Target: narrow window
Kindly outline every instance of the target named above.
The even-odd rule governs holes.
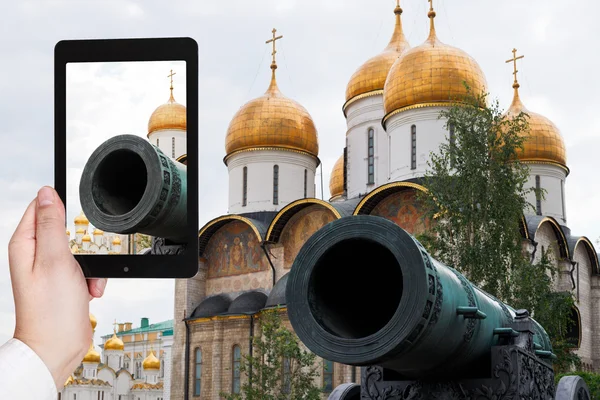
[[[61,400],[61,394],[59,391],[58,396],[58,400]]]
[[[449,124],[449,130],[450,160],[450,164],[451,168],[453,168],[455,164],[455,143],[456,141],[455,136],[455,132],[453,124]]]
[[[375,184],[374,175],[374,131],[371,127],[368,132],[368,184]]]
[[[233,348],[232,369],[232,389],[233,393],[238,394],[240,393],[241,386],[240,385],[240,375],[241,353],[241,348],[236,344]]]
[[[201,349],[196,347],[195,352],[195,364],[194,387],[194,396],[200,396],[201,392],[201,386],[202,364],[202,356]]]
[[[333,389],[333,373],[334,369],[333,362],[328,360],[323,360],[323,391],[326,393],[330,393]]]
[[[175,139],[173,136],[172,141],[172,157],[175,158]]]
[[[273,170],[273,204],[276,205],[278,204],[278,195],[279,169],[278,165],[274,165]]]
[[[411,170],[415,170],[417,166],[417,149],[416,130],[416,126],[412,124],[411,131]]]
[[[243,170],[243,195],[242,206],[246,206],[247,204],[247,178],[248,174],[247,171],[247,167],[244,167]]]
[[[348,151],[346,146],[344,149],[344,156],[343,154],[344,160],[343,180],[343,187],[344,193],[347,193],[347,171],[348,161],[347,163],[348,157]]]
[[[536,174],[536,194],[535,192],[536,198],[536,211],[537,215],[542,215],[541,196],[541,189],[540,176]]]
[[[304,198],[307,198],[307,171],[305,168],[304,173]]]
[[[561,180],[561,194],[562,206],[563,218],[566,222],[566,209],[565,204],[564,185],[564,180]]]
[[[157,138],[157,147],[159,147],[159,138]]]
[[[161,365],[160,376],[163,377],[164,377],[164,360],[161,360]]]
[[[282,366],[283,370],[283,393],[289,394],[291,391],[291,362],[289,358],[284,357],[283,360]]]

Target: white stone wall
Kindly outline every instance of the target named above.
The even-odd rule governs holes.
[[[366,193],[389,181],[389,138],[381,124],[384,115],[383,102],[383,96],[379,94],[361,99],[349,105],[346,110],[347,128],[346,146],[347,150],[347,186],[348,198],[353,198]],[[368,184],[368,133],[371,128],[374,132],[374,184]]]
[[[278,211],[290,203],[298,199],[304,198],[304,171],[307,170],[307,198],[315,198],[315,174],[317,163],[315,158],[306,154],[282,150],[257,150],[237,153],[228,160],[229,180],[229,213],[234,214],[262,211]],[[279,166],[279,177],[278,204],[273,204],[273,173],[275,164]],[[243,168],[247,166],[247,204],[243,206]]]
[[[444,107],[429,107],[410,110],[392,116],[387,122],[387,131],[390,138],[390,152],[392,156],[390,162],[390,181],[398,181],[422,177],[428,169],[431,151],[437,153],[442,142],[447,140],[449,133],[445,126],[446,121],[438,118]],[[416,140],[417,158],[416,169],[411,169],[412,163],[412,142],[411,129],[412,125],[416,125]]]
[[[545,190],[544,197],[541,202],[541,215],[554,217],[561,225],[566,225],[566,216],[564,211],[566,207],[564,201],[564,191],[561,187],[566,178],[566,174],[565,170],[555,165],[539,164],[529,164],[530,172],[530,176],[525,188],[536,188],[536,176],[540,176],[540,187]],[[528,194],[527,201],[535,208],[532,210],[528,210],[527,213],[532,214],[536,213],[535,209],[536,203],[536,197],[534,192]]]
[[[171,350],[173,342],[173,336],[162,337],[164,353],[163,358],[164,362],[163,393],[163,400],[170,400],[171,378],[172,363],[171,358]]]
[[[575,289],[576,301],[576,305],[579,310],[581,321],[582,334],[580,347],[577,353],[585,364],[592,364],[593,338],[592,310],[591,305],[591,287],[590,283],[592,272],[591,267],[592,265],[584,244],[580,242],[576,247],[573,257],[573,261],[576,262],[574,274],[575,281],[579,290]]]
[[[152,145],[158,146],[163,153],[167,156],[175,159],[187,153],[187,135],[186,131],[180,130],[160,130],[152,133],[148,139]],[[173,137],[175,140],[175,152],[173,157]]]

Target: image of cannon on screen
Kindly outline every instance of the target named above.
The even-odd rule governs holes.
[[[131,255],[154,254],[152,247],[158,245],[185,248],[187,216],[187,156],[186,61],[91,62],[67,64],[66,86],[66,210],[67,236],[72,253],[81,255],[108,254]],[[164,252],[161,254],[180,254],[180,252]]]

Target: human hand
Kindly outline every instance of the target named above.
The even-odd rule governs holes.
[[[92,330],[89,318],[89,301],[102,296],[106,285],[106,279],[92,279],[86,280],[79,265],[70,251],[65,235],[65,214],[64,205],[55,190],[49,187],[43,187],[38,193],[37,198],[30,203],[9,244],[9,265],[15,304],[16,322],[14,337],[29,346],[42,360],[51,372],[57,387],[60,390],[68,377],[80,363],[89,348],[92,338]]]

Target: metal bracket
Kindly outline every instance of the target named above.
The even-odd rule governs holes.
[[[457,315],[463,315],[465,319],[466,318],[477,319],[486,319],[487,315],[476,307],[463,306],[459,306],[458,308],[457,306]]]

